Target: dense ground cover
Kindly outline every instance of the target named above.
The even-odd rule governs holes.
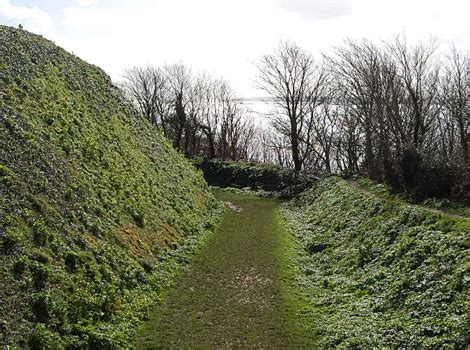
[[[470,222],[449,218],[431,213],[425,208],[408,204],[396,198],[386,198],[384,192],[380,197],[361,192],[345,181],[335,177],[330,177],[320,182],[284,207],[283,212],[291,232],[305,251],[299,267],[304,271],[299,280],[300,287],[309,295],[311,332],[317,334],[320,347],[424,347],[429,348],[446,347],[464,348],[470,341],[469,246]]]
[[[216,223],[220,212],[219,202],[212,196],[203,178],[168,142],[153,126],[139,117],[103,71],[82,61],[41,37],[21,30],[0,26],[0,345],[15,344],[37,348],[105,348],[128,347],[135,330],[147,313],[150,305],[158,300],[161,290],[172,281],[176,273]]]
[[[215,235],[210,237],[207,244],[193,260],[191,264],[178,281],[174,289],[169,291],[162,305],[158,307],[137,338],[138,348],[146,349],[163,348],[301,348],[311,346],[313,340],[305,333],[304,320],[300,315],[304,307],[302,293],[295,287],[296,265],[296,251],[291,238],[283,228],[278,210],[281,202],[275,200],[228,192],[216,192],[219,198],[230,203],[225,216]]]
[[[467,218],[470,220],[470,206],[447,199],[430,197],[417,203],[429,209],[442,212],[452,216]],[[384,184],[380,184],[363,177],[358,177],[352,180],[353,184],[355,182],[360,185],[360,187],[375,195],[380,196],[386,200],[392,199],[409,201],[412,199],[405,193],[393,193],[392,188]]]

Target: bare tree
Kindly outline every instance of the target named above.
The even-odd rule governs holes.
[[[469,90],[469,61],[468,57],[459,53],[455,47],[452,47],[450,56],[449,56],[442,81],[441,102],[449,119],[445,126],[443,131],[447,133],[446,137],[451,157],[452,151],[452,147],[456,142],[455,137],[460,145],[460,154],[462,161],[462,166],[468,174],[469,172],[469,155],[470,133],[470,110],[468,90]]]
[[[294,169],[298,171],[302,169],[305,155],[301,154],[301,136],[308,127],[306,117],[307,113],[308,97],[310,93],[314,68],[314,62],[312,56],[293,43],[283,42],[274,53],[263,56],[258,66],[259,75],[257,83],[258,87],[274,98],[275,103],[277,110],[273,118],[273,125],[278,132],[285,136],[289,137]]]
[[[439,66],[433,62],[434,54],[436,50],[436,46],[433,41],[428,45],[422,43],[414,46],[408,45],[405,37],[397,36],[393,43],[387,45],[389,51],[396,61],[398,68],[398,74],[405,87],[406,99],[404,106],[408,109],[404,111],[405,133],[405,137],[411,137],[407,141],[418,151],[425,141],[426,134],[432,123],[439,113],[440,106],[437,101],[439,82]]]
[[[124,77],[123,88],[126,94],[138,107],[140,111],[148,120],[162,128],[166,136],[168,132],[167,121],[171,108],[168,82],[162,69],[151,67],[140,68],[138,67],[133,67],[124,71]]]
[[[182,64],[176,64],[163,67],[168,81],[172,98],[171,100],[174,104],[174,114],[170,120],[173,125],[172,132],[173,146],[177,149],[181,150],[183,134],[186,128],[187,118],[186,107],[190,99],[188,97],[191,86],[191,81],[192,77],[190,69]]]
[[[343,90],[343,94],[345,101],[349,106],[349,111],[360,123],[364,136],[365,145],[364,164],[367,173],[371,178],[379,179],[380,177],[374,152],[375,122],[375,118],[377,110],[376,106],[376,102],[380,87],[379,75],[380,63],[380,53],[377,47],[369,41],[363,40],[359,42],[348,40],[343,47],[336,48],[335,55],[326,58],[338,84],[339,88]]]

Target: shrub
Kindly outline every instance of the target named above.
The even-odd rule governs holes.
[[[22,236],[19,230],[15,228],[9,228],[4,232],[0,233],[0,237],[2,245],[2,249],[1,249],[3,253],[8,254],[12,253],[18,246],[21,240],[21,236]]]
[[[78,267],[79,259],[76,253],[72,251],[68,251],[65,256],[64,261],[66,266],[68,270],[73,272],[76,271],[77,267]]]
[[[139,210],[131,210],[131,215],[134,221],[138,227],[143,228],[145,227],[145,216],[143,212]]]
[[[42,290],[32,295],[32,303],[31,305],[33,313],[37,322],[48,324],[48,327],[58,331],[62,330],[67,323],[67,309],[63,299],[59,294],[54,294],[54,292],[50,290]]]
[[[58,349],[63,348],[63,345],[58,334],[49,330],[43,323],[38,323],[33,326],[29,339],[28,344],[31,350]]]
[[[21,277],[26,269],[28,261],[28,257],[23,255],[23,256],[18,257],[14,262],[13,265],[13,271],[14,277],[18,279],[19,278]]]
[[[153,262],[151,260],[147,259],[145,259],[141,258],[140,260],[139,258],[139,263],[145,271],[145,272],[150,273],[152,272],[153,268]]]
[[[31,264],[30,269],[32,274],[33,280],[33,287],[39,290],[44,288],[49,277],[49,268],[45,265],[41,263],[37,262],[35,262]]]
[[[221,187],[249,188],[253,190],[261,190],[279,193],[281,198],[290,198],[306,189],[316,178],[313,176],[302,173],[298,173],[293,169],[264,164],[229,161],[224,161],[216,159],[200,159],[194,161],[196,166],[201,169],[207,182],[211,185]]]
[[[43,323],[47,323],[50,317],[50,308],[51,300],[50,295],[47,291],[42,291],[38,293],[35,293],[32,297],[32,311],[35,317],[36,321]]]
[[[35,221],[33,225],[33,242],[39,246],[43,246],[47,244],[48,235],[48,231],[47,228],[43,222],[39,221]]]

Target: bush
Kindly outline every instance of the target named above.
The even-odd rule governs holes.
[[[138,227],[143,228],[145,227],[145,216],[143,212],[144,211],[136,210],[131,210],[131,215],[134,221]]]
[[[76,271],[77,267],[78,267],[79,259],[76,253],[72,251],[68,251],[64,259],[65,264],[68,270],[72,272]]]
[[[61,296],[49,290],[43,290],[32,295],[32,311],[36,321],[42,323],[47,324],[48,328],[51,328],[57,331],[61,331],[67,322],[67,315],[66,306]]]
[[[47,243],[48,236],[48,232],[47,228],[43,222],[39,221],[35,221],[33,225],[33,242],[39,246],[45,246]]]
[[[43,323],[38,323],[33,326],[29,339],[28,344],[31,349],[32,350],[58,349],[63,348],[63,344],[59,340],[60,338],[58,334],[49,330]]]
[[[1,251],[6,254],[8,254],[13,253],[18,246],[21,240],[21,236],[22,236],[19,230],[15,228],[9,228],[4,232],[0,233],[0,237],[2,245],[1,246]]]
[[[26,256],[20,256],[14,261],[13,266],[13,271],[14,277],[18,279],[19,278],[22,276],[27,267],[28,261],[28,257]]]
[[[271,165],[255,163],[250,163],[230,161],[225,161],[214,159],[204,159],[200,160],[195,160],[195,165],[202,171],[207,182],[213,186],[223,187],[246,188],[253,190],[260,190],[279,193],[280,197],[285,198],[291,198],[306,189],[316,178],[299,173],[292,169]]]
[[[45,286],[50,274],[49,269],[46,265],[43,264],[38,262],[35,262],[31,264],[30,269],[32,274],[33,280],[33,286],[38,290],[43,289]]]

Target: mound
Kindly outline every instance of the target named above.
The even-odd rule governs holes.
[[[136,113],[102,70],[83,61],[41,37],[21,30],[0,26],[0,311],[0,344],[28,345],[34,348],[99,348],[126,347],[151,304],[156,302],[163,287],[168,284],[217,220],[220,205],[210,193],[202,177],[169,143],[158,131]]]
[[[381,196],[363,193],[352,187],[345,181],[332,177],[319,182],[313,189],[306,192],[284,210],[290,228],[303,249],[301,286],[307,294],[310,305],[311,325],[318,335],[319,346],[323,348],[339,347],[344,348],[465,348],[470,341],[469,307],[470,302],[468,265],[470,228],[470,222],[440,217],[420,207],[410,205],[386,195]]]

